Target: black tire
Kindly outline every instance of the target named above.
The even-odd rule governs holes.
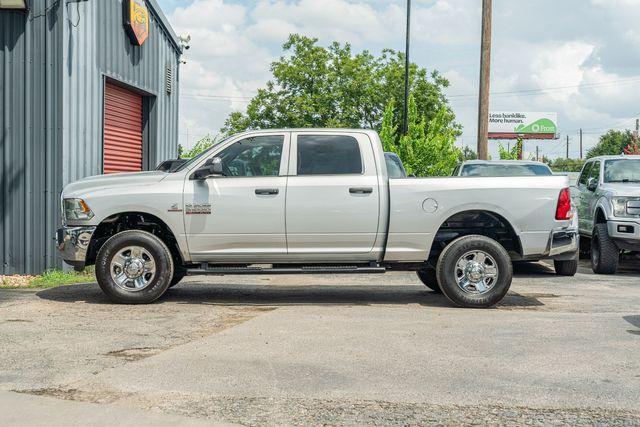
[[[98,284],[106,295],[114,302],[126,304],[145,304],[153,302],[162,296],[170,285],[174,269],[173,259],[167,246],[157,237],[150,233],[138,230],[130,230],[116,234],[104,243],[97,255],[95,271]],[[118,252],[130,246],[135,246],[143,248],[145,252],[152,256],[155,264],[155,273],[146,287],[138,291],[130,291],[122,288],[113,280],[110,269],[111,263]]]
[[[174,267],[174,272],[169,288],[171,288],[177,285],[180,281],[185,278],[187,274],[185,269],[177,267]]]
[[[496,241],[484,236],[476,235],[470,235],[458,238],[449,244],[440,255],[437,265],[437,274],[438,282],[443,293],[450,301],[459,306],[469,308],[485,308],[493,306],[502,300],[510,288],[512,280],[512,265],[510,257],[504,248]],[[456,266],[459,260],[466,254],[475,251],[481,251],[491,256],[496,263],[497,273],[497,278],[489,290],[480,294],[466,292],[457,284]]]
[[[576,259],[574,260],[569,260],[557,261],[559,260],[554,261],[554,266],[556,274],[560,276],[564,276],[573,277],[577,273],[578,267],[578,260]]]
[[[431,268],[430,269],[420,270],[416,272],[418,277],[421,281],[426,286],[436,293],[442,293],[437,280],[437,274],[435,269]]]
[[[614,241],[610,237],[608,234],[607,224],[596,224],[593,231],[593,236],[591,240],[591,262],[593,272],[597,274],[615,274],[617,270],[620,256],[620,250]]]

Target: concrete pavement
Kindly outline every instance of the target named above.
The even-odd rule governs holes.
[[[79,285],[40,291],[0,291],[0,336],[5,344],[0,351],[0,389],[79,402],[92,402],[106,408],[138,410],[240,424],[328,424],[501,423],[640,424],[640,358],[640,265],[628,262],[619,276],[594,276],[584,264],[575,278],[556,277],[544,264],[518,266],[511,293],[498,308],[487,310],[457,309],[419,283],[414,274],[394,273],[381,276],[275,276],[192,278],[174,289],[156,305],[131,307],[108,304],[96,285]]]

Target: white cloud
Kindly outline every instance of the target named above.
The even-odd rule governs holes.
[[[640,84],[629,80],[636,76],[640,81],[640,56],[636,54],[640,41],[640,33],[636,24],[640,18],[640,0],[564,0],[538,0],[534,2],[511,2],[503,0],[494,2],[494,41],[492,63],[492,92],[504,92],[560,87],[567,89],[492,96],[492,109],[517,109],[533,111],[558,111],[562,131],[577,133],[579,127],[604,128],[640,112],[635,95]],[[230,112],[246,108],[246,97],[250,96],[270,78],[269,64],[281,55],[281,45],[291,33],[296,32],[319,38],[322,44],[336,41],[353,43],[355,50],[366,49],[377,52],[386,47],[402,50],[404,45],[405,0],[196,0],[172,12],[169,18],[177,33],[192,35],[191,49],[185,53],[186,64],[181,71],[181,134],[181,142],[186,143],[184,129],[188,127],[191,136],[216,132]],[[412,27],[412,60],[429,69],[439,69],[451,82],[450,95],[470,95],[451,99],[453,108],[464,127],[466,144],[472,145],[476,135],[480,18],[480,2],[468,0],[415,0]],[[552,152],[557,148],[552,141],[544,146]],[[588,145],[596,141],[594,136],[588,140]]]

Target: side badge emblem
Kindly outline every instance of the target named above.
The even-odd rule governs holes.
[[[168,212],[182,212],[182,210],[177,202],[171,205],[171,206],[168,210]]]

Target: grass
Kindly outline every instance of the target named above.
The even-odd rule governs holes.
[[[41,275],[33,276],[0,276],[0,289],[9,289],[50,288],[65,285],[83,283],[95,282],[94,268],[89,268],[82,272],[55,270],[50,270],[45,272]]]

